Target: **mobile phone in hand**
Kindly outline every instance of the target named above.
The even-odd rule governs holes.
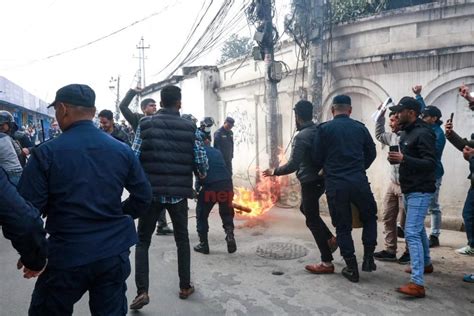
[[[393,145],[395,146],[389,146],[389,151],[392,152],[399,152],[399,146],[397,145]]]
[[[455,113],[451,113],[449,121],[450,122],[452,123],[453,122],[454,114]]]

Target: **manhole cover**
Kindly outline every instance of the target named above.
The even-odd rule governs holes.
[[[271,242],[257,247],[256,254],[261,257],[270,259],[281,260],[287,260],[294,259],[306,256],[308,251],[305,247],[296,244],[280,242]]]

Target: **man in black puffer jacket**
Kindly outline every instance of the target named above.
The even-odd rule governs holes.
[[[324,178],[318,174],[319,171],[313,166],[311,158],[311,149],[314,136],[318,128],[312,121],[313,105],[307,101],[300,101],[294,106],[296,125],[299,132],[295,137],[292,146],[292,151],[290,159],[287,164],[279,167],[274,170],[268,169],[263,172],[263,176],[278,176],[290,174],[296,171],[297,177],[301,184],[301,201],[300,211],[306,216],[306,225],[310,230],[317,244],[321,254],[321,262],[318,264],[305,266],[310,273],[323,274],[333,273],[334,269],[332,253],[337,249],[335,238],[330,231],[320,216],[319,203],[319,199],[325,190]]]
[[[196,126],[190,121],[180,117],[179,110],[181,106],[181,91],[178,87],[170,85],[164,87],[161,91],[161,108],[155,115],[142,118],[136,132],[136,137],[132,148],[139,157],[143,168],[152,186],[154,207],[148,210],[146,214],[139,218],[138,229],[139,242],[136,247],[136,266],[135,277],[137,288],[137,296],[131,304],[130,309],[140,309],[149,302],[148,292],[149,286],[149,271],[148,252],[153,232],[159,215],[165,207],[169,212],[173,224],[175,241],[177,246],[178,271],[180,282],[180,290],[179,297],[185,299],[195,291],[190,280],[190,249],[188,233],[188,208],[187,199],[193,197],[193,170],[197,171],[200,178],[205,178],[208,167],[207,157],[204,149],[196,139]]]

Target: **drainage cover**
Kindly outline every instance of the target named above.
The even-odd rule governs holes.
[[[287,260],[294,259],[306,256],[308,252],[307,248],[296,244],[281,242],[270,242],[257,247],[256,254],[261,257],[269,259],[282,260]]]

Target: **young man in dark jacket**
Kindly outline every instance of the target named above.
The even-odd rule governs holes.
[[[292,151],[288,163],[273,170],[268,169],[263,172],[263,176],[280,176],[290,174],[296,171],[297,177],[301,184],[301,200],[300,210],[306,218],[306,224],[312,234],[321,253],[321,262],[313,265],[308,265],[305,267],[307,271],[317,274],[327,274],[334,273],[333,257],[332,254],[337,248],[337,243],[334,237],[320,216],[319,203],[319,199],[325,190],[324,178],[318,174],[319,170],[314,167],[311,160],[311,150],[313,139],[318,128],[312,120],[313,112],[313,105],[307,101],[299,101],[294,108],[297,131],[300,131],[295,137],[292,146]]]
[[[131,144],[129,139],[129,135],[117,124],[114,121],[113,113],[109,110],[104,109],[98,115],[100,123],[100,127],[103,131],[107,133],[113,137],[130,146]]]
[[[474,256],[474,134],[471,135],[471,139],[469,140],[461,138],[453,129],[453,122],[449,119],[445,125],[446,133],[446,137],[450,143],[463,153],[464,159],[469,162],[469,170],[470,188],[467,195],[463,209],[463,214],[462,212],[467,239],[467,245],[455,251],[458,253],[463,255]],[[463,84],[460,88],[460,95],[468,101],[470,110],[474,111],[474,97],[470,92],[468,87]],[[465,282],[474,283],[474,273],[470,273],[465,275],[463,279]]]
[[[227,249],[229,253],[234,253],[237,249],[234,234],[234,225],[233,221],[234,215],[234,210],[232,206],[233,196],[233,188],[232,177],[228,170],[223,157],[220,151],[210,146],[211,142],[211,137],[209,133],[201,132],[201,137],[204,142],[204,146],[208,160],[209,167],[206,178],[198,180],[200,185],[196,209],[197,227],[197,231],[200,239],[200,243],[194,247],[195,251],[209,255],[208,232],[209,228],[208,219],[210,212],[217,202],[219,206],[219,214],[222,220],[223,226],[226,236]]]
[[[436,168],[435,172],[436,182],[436,189],[429,207],[429,212],[431,216],[431,232],[429,238],[430,248],[439,246],[439,237],[441,232],[442,218],[441,209],[439,203],[439,193],[442,182],[442,178],[444,174],[444,169],[441,161],[444,148],[446,143],[446,139],[443,130],[441,129],[442,121],[440,120],[442,116],[440,109],[435,106],[426,106],[423,97],[421,96],[422,86],[420,85],[415,85],[412,89],[415,95],[416,100],[420,103],[421,107],[422,119],[430,126],[434,133],[436,138]]]
[[[429,243],[424,225],[424,221],[435,190],[435,177],[436,159],[435,136],[430,127],[420,119],[421,105],[418,101],[410,97],[403,97],[397,105],[389,109],[396,112],[402,132],[400,139],[400,151],[389,152],[388,158],[389,162],[401,164],[399,170],[401,190],[404,195],[407,213],[405,231],[405,238],[408,244],[411,258],[411,267],[405,271],[411,274],[411,282],[397,289],[398,292],[414,297],[425,297],[424,280],[423,273],[431,273],[433,269],[429,251]]]
[[[150,116],[155,114],[157,110],[157,106],[155,100],[150,98],[143,99],[140,104],[141,109],[143,113],[136,113],[131,111],[129,107],[131,102],[136,95],[140,93],[141,89],[136,88],[129,90],[124,98],[120,103],[119,108],[122,114],[129,123],[135,133],[139,124],[141,118],[146,116]],[[157,222],[156,235],[164,235],[173,234],[173,230],[168,226],[166,216],[166,212],[164,209],[159,216]],[[153,201],[152,207],[156,206]]]
[[[13,246],[21,256],[18,263],[18,268],[24,267],[24,274],[25,278],[37,277],[45,267],[47,262],[47,241],[45,237],[46,233],[43,227],[43,222],[41,219],[39,211],[23,199],[17,191],[14,185],[9,181],[9,177],[4,170],[0,167],[0,225],[5,237],[11,241]]]
[[[185,300],[195,291],[191,281],[190,252],[188,229],[188,199],[193,197],[193,171],[197,170],[199,177],[203,179],[207,176],[208,161],[205,151],[196,141],[196,125],[192,122],[181,117],[179,111],[181,107],[181,88],[171,85],[167,85],[161,89],[161,108],[156,115],[143,118],[140,122],[132,148],[138,156],[152,186],[154,202],[156,206],[149,209],[138,220],[138,231],[139,241],[136,247],[135,258],[135,280],[137,288],[137,295],[129,308],[134,309],[140,309],[149,303],[149,258],[148,253],[154,228],[158,217],[161,211],[166,208],[169,212],[173,225],[177,252],[180,298]]]

